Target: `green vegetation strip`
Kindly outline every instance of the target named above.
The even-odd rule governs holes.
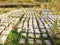
[[[20,38],[20,34],[17,33],[17,30],[12,30],[8,36],[6,41],[4,45],[18,45],[20,43],[18,43]]]
[[[12,10],[7,9],[9,10],[5,10],[1,9],[0,12],[0,14],[6,13],[10,11]]]
[[[58,28],[58,25],[57,18],[54,22],[53,26],[51,28],[52,33],[51,33],[53,36],[52,35],[53,39],[52,38],[53,42],[57,45],[60,45],[60,32]],[[55,33],[56,33],[56,34],[55,35]]]

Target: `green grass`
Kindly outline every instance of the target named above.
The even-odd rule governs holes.
[[[10,17],[11,19],[11,15],[7,15],[8,20]]]
[[[44,20],[45,23],[48,24],[47,20]]]
[[[4,45],[19,45],[19,41],[21,37],[22,38],[21,32],[23,31],[19,32],[18,34],[17,29],[16,27],[16,29],[14,28],[15,29],[11,31],[7,38],[6,43],[5,41]],[[16,26],[20,23],[20,19],[16,25]],[[10,18],[10,14],[8,17]],[[23,16],[25,14],[24,12]]]
[[[36,18],[38,17],[38,13],[35,14]]]
[[[6,41],[4,45],[18,45],[20,43],[18,43],[20,38],[20,34],[17,33],[17,30],[12,30],[8,36]]]
[[[10,11],[11,10],[0,10],[0,14],[6,13]]]
[[[16,2],[25,3],[33,3],[35,1],[31,0],[3,0],[5,1],[1,0],[3,2],[14,2],[12,3]]]
[[[58,35],[59,34],[53,35],[56,33],[60,33],[59,31],[58,26],[57,18],[54,22],[53,26],[51,28],[52,33],[50,33],[54,36],[52,36],[53,38],[52,39],[54,44],[56,45],[60,44],[59,41],[60,43],[60,37],[59,36],[60,34]]]
[[[57,18],[54,22],[53,26],[52,26],[51,30],[55,33],[56,32],[54,31],[59,32],[58,29],[59,31],[58,27]]]
[[[59,22],[60,24],[60,19]]]

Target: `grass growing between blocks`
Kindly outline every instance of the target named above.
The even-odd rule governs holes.
[[[58,25],[57,18],[54,22],[54,23],[51,29],[52,33],[51,32],[53,39],[52,38],[53,42],[57,45],[60,45],[60,32],[58,28]]]
[[[46,20],[43,21],[47,24],[48,24],[48,21]]]
[[[38,13],[36,13],[35,17],[36,15],[36,19],[38,17]]]
[[[54,23],[51,29],[53,33],[53,35],[59,33],[58,25],[57,20],[57,18],[54,22]]]
[[[20,43],[18,43],[20,38],[20,34],[17,33],[17,30],[12,30],[8,36],[6,41],[4,45],[18,45]]]

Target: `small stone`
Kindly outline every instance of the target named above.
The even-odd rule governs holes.
[[[29,33],[28,36],[29,37],[34,38],[34,34],[33,33]]]
[[[40,25],[40,28],[44,28],[44,26],[42,25]]]
[[[41,35],[45,38],[47,38],[47,34],[43,34]]]
[[[36,38],[40,38],[40,34],[35,34]]]
[[[8,26],[10,27],[8,27],[4,30],[7,30],[11,31],[12,29],[12,27]]]
[[[0,30],[0,34],[2,31],[3,30]]]
[[[7,38],[8,37],[3,35],[0,39],[0,44],[4,44]]]
[[[7,30],[3,31],[1,35],[6,35],[7,37],[10,32],[9,30],[5,31]]]
[[[28,35],[26,33],[22,33],[22,36],[26,37]]]
[[[44,40],[47,45],[51,45],[51,42],[48,40]]]
[[[39,29],[35,29],[35,33],[40,33]]]
[[[46,28],[50,28],[47,24],[46,27]]]
[[[17,31],[18,33],[22,31],[22,29],[18,29]]]
[[[5,26],[0,26],[0,30],[4,30]]]
[[[24,23],[21,23],[16,27],[21,28],[22,28],[22,24]]]
[[[28,43],[31,44],[35,43],[34,42],[33,39],[28,39]]]
[[[19,40],[19,43],[24,44],[25,44],[25,38],[24,40],[23,38]]]
[[[29,33],[32,32],[30,33],[34,33],[34,30],[32,28],[30,31],[29,29]]]
[[[42,33],[46,33],[46,30],[45,29],[41,29]]]
[[[42,41],[40,40],[36,40],[37,45],[38,44],[42,44]]]
[[[34,28],[30,25],[29,28],[32,29]]]
[[[7,27],[9,24],[7,23],[3,23],[2,25]]]
[[[23,33],[24,31],[26,34],[27,30],[28,29],[23,29]]]

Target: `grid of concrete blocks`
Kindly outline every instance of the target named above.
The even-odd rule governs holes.
[[[5,14],[0,15],[0,44],[4,44],[4,43],[6,40],[8,35],[11,31],[13,28],[13,26],[15,26],[19,20],[21,18],[18,18],[22,16],[22,15],[27,9],[26,10],[23,8],[21,9],[12,11]]]
[[[36,43],[37,45],[40,45],[41,44],[42,45],[44,42],[46,45],[51,45],[52,44],[49,36],[51,35],[50,32],[51,32],[51,29],[50,28],[51,28],[54,22],[54,20],[58,17],[58,19],[60,19],[59,17],[60,17],[60,16],[50,15],[48,17],[47,16],[41,15],[41,16],[39,14],[37,15],[37,19],[35,15],[36,13],[35,10],[34,11],[31,10],[31,11],[28,11],[28,13],[26,15],[24,15],[24,17],[22,19],[21,23],[18,25],[18,33],[21,32],[21,34],[22,35],[19,42],[20,44],[24,44],[25,45],[26,44],[26,40],[28,44],[33,44],[34,45]],[[48,24],[47,23],[46,24],[44,20],[46,20],[48,22]],[[60,28],[60,25],[57,27]],[[59,22],[58,24],[60,24]],[[27,40],[25,38],[27,38]],[[48,35],[50,35],[48,36]]]
[[[26,7],[26,9],[22,8],[22,9],[15,10],[2,15],[0,15],[0,44],[4,44],[4,43],[6,40],[8,35],[11,31],[13,29],[13,25],[14,27],[16,25],[19,20],[20,22],[20,19],[24,13],[25,11],[25,14],[22,19],[19,25],[17,26],[18,28],[17,32],[20,33],[21,31],[21,36],[19,42],[21,44],[26,44],[26,40],[28,44],[35,44],[36,43],[38,45],[42,44],[41,45],[43,44],[43,42],[47,45],[51,45],[52,44],[49,36],[52,34],[50,34],[51,30],[50,28],[54,22],[55,19],[57,19],[55,18],[60,19],[60,18],[59,14],[58,16],[54,15],[49,15],[47,16],[38,14],[37,16],[35,15],[37,11],[34,9],[27,9]],[[58,23],[58,27],[60,30],[60,23]],[[46,20],[48,23],[48,24],[44,21]],[[26,39],[27,37],[27,41]],[[27,10],[27,13],[26,11]]]

